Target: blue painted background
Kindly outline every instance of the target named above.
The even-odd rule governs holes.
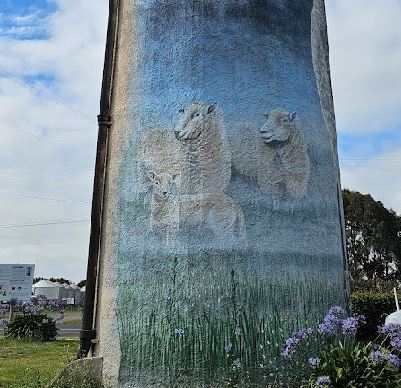
[[[129,122],[120,171],[119,228],[117,264],[118,268],[119,322],[122,352],[120,379],[126,386],[137,380],[150,387],[152,379],[163,379],[165,386],[171,385],[179,370],[184,370],[182,386],[206,386],[225,376],[231,365],[226,365],[224,346],[235,328],[251,316],[255,323],[254,329],[242,328],[254,341],[235,344],[235,351],[243,363],[242,371],[251,373],[255,382],[260,383],[262,372],[256,370],[263,356],[279,357],[281,341],[294,330],[319,319],[331,304],[345,304],[341,225],[337,194],[338,174],[327,130],[323,120],[312,62],[311,45],[311,20],[312,0],[296,1],[263,1],[259,0],[225,1],[154,1],[134,1],[136,13],[134,33],[135,48],[128,78]],[[240,204],[245,214],[248,244],[241,247],[228,242],[213,248],[206,238],[190,235],[178,244],[168,244],[153,237],[149,227],[150,198],[138,194],[137,149],[144,136],[156,127],[172,131],[179,119],[178,110],[194,101],[216,102],[222,113],[228,138],[236,140],[238,122],[248,122],[259,128],[264,122],[263,113],[278,106],[298,113],[299,125],[305,138],[311,162],[311,176],[306,196],[298,200],[275,200],[233,169],[228,194]],[[218,326],[220,339],[206,351],[193,345],[189,333],[200,342],[203,330],[211,335]],[[239,298],[244,314],[223,304],[232,292],[234,283],[242,290],[231,294],[231,299]],[[269,338],[261,328],[265,321],[278,331]],[[235,314],[235,324],[229,320]],[[260,346],[269,348],[262,353]]]

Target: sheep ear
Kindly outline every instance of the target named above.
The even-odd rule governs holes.
[[[290,120],[291,122],[295,120],[296,119],[298,114],[297,112],[294,112],[290,114]]]
[[[155,177],[155,174],[151,171],[147,171],[147,175],[150,180],[153,181]]]
[[[215,110],[217,103],[214,103],[212,104],[208,107],[207,114],[209,114],[213,112]]]

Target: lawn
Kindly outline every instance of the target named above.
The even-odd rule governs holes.
[[[0,388],[42,388],[46,386],[66,364],[74,359],[79,345],[79,339],[59,339],[55,341],[45,343],[24,341],[12,340],[0,336]]]

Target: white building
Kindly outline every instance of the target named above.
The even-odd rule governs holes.
[[[39,297],[43,297],[49,300],[54,300],[61,304],[73,304],[78,305],[82,303],[84,298],[84,294],[78,286],[74,284],[70,285],[66,283],[62,284],[58,282],[54,282],[47,280],[40,280],[32,286],[33,295]]]

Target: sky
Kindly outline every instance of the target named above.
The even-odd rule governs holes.
[[[69,278],[74,281],[85,279],[90,226],[89,222],[97,135],[96,117],[98,113],[108,8],[108,0],[0,0],[0,127],[2,137],[0,143],[0,263],[32,263],[37,265],[36,276]],[[397,0],[326,0],[329,33],[330,55],[342,180],[343,187],[369,194],[401,214],[401,53],[401,2]]]

